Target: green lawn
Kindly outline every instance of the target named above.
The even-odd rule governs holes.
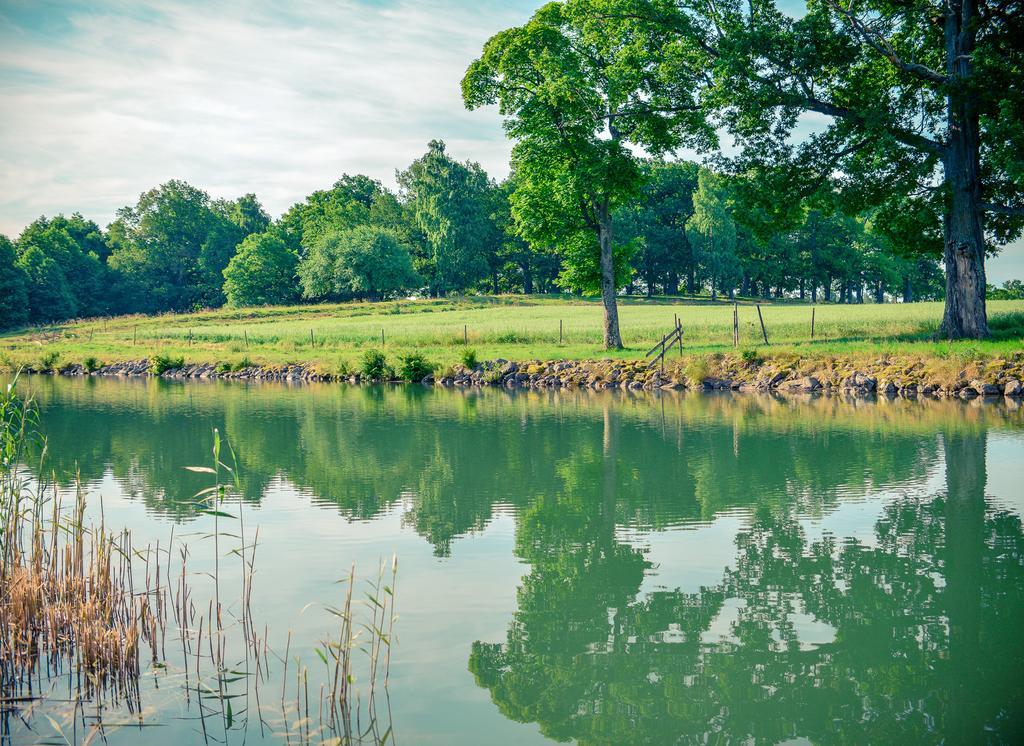
[[[80,363],[89,358],[109,362],[162,355],[183,357],[189,362],[279,364],[291,362],[313,362],[328,372],[357,365],[365,349],[381,349],[390,359],[414,350],[441,366],[457,362],[465,349],[464,334],[479,359],[584,359],[610,356],[601,348],[602,310],[598,302],[546,297],[501,296],[454,299],[220,310],[188,314],[90,320],[38,330],[10,333],[0,338],[0,362],[5,368],[38,363],[47,355],[58,354],[58,363]],[[988,303],[994,338],[988,341],[951,343],[935,339],[942,312],[942,303],[839,305],[818,305],[815,309],[815,339],[810,339],[812,306],[793,303],[762,304],[761,308],[772,351],[798,352],[806,355],[902,352],[964,357],[1008,354],[1024,349],[1024,301],[997,301]],[[614,355],[626,358],[641,357],[680,318],[685,332],[684,350],[703,353],[732,350],[732,304],[665,299],[624,299],[619,307],[625,350]],[[756,306],[750,303],[739,304],[741,349],[764,347]],[[559,323],[564,333],[559,343]]]

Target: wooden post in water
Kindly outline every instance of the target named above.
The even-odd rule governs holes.
[[[761,310],[760,304],[757,304],[757,310],[759,318],[765,345],[769,345],[769,343],[763,318]]]
[[[813,340],[815,337],[815,307],[812,306],[811,332],[811,339]]]

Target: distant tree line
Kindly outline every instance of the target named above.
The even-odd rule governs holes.
[[[397,194],[365,175],[343,176],[329,189],[315,192],[274,221],[252,193],[233,200],[213,199],[205,192],[182,181],[170,181],[141,195],[136,205],[123,207],[105,230],[78,213],[38,218],[13,241],[0,236],[0,319],[5,327],[109,314],[181,311],[225,305],[244,306],[358,299],[379,300],[412,294],[435,296],[471,292],[511,293],[588,292],[598,291],[600,274],[584,237],[535,232],[514,200],[521,177],[518,172],[499,184],[476,163],[453,160],[441,141],[432,141],[426,153],[397,175]],[[615,293],[782,297],[838,302],[934,299],[942,296],[943,278],[935,257],[899,254],[885,237],[873,231],[871,215],[851,216],[819,204],[803,209],[799,220],[775,227],[749,200],[737,180],[684,161],[640,160],[636,195],[613,211],[615,253],[619,263]]]

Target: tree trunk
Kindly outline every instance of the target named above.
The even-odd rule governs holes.
[[[523,262],[520,266],[521,268],[524,293],[528,295],[533,293],[533,279],[528,262]]]
[[[667,274],[665,282],[664,289],[666,295],[673,295],[678,294],[678,283],[679,281],[678,276],[673,270]]]
[[[493,294],[498,295],[500,291],[499,284],[499,274],[496,268],[492,273],[492,280]]]
[[[687,277],[687,294],[691,296],[695,294],[696,290],[696,272],[695,267],[691,264]]]
[[[944,179],[950,193],[944,224],[945,230],[944,260],[947,282],[947,288],[942,332],[948,339],[989,337],[986,312],[984,255],[985,247],[981,209],[980,138],[977,94],[968,82],[972,74],[972,54],[974,50],[977,24],[976,0],[962,0],[950,4],[946,11],[945,30],[947,73],[954,82],[947,97],[948,140],[943,159]]]
[[[904,277],[903,302],[905,303],[909,303],[913,302],[913,289],[910,275],[909,274]]]
[[[829,277],[823,287],[824,297],[825,302],[831,302],[832,298],[832,279],[833,278]]]
[[[875,301],[878,305],[884,303],[884,289],[883,284],[880,280],[876,285],[875,296]]]
[[[816,282],[811,284],[811,299],[812,303],[817,303],[817,296],[818,290]]]
[[[598,218],[598,234],[600,249],[600,261],[601,277],[600,282],[602,301],[604,309],[604,349],[623,349],[619,327],[616,297],[616,288],[613,249],[612,220],[609,206],[606,201],[600,206]]]
[[[799,281],[799,298],[801,301],[805,300],[805,278],[801,277]]]

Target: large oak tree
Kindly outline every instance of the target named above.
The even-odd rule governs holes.
[[[704,70],[698,97],[713,121],[733,134],[743,153],[734,163],[740,171],[778,174],[779,200],[785,202],[828,184],[844,192],[851,204],[888,206],[888,215],[932,205],[943,222],[947,288],[943,332],[951,338],[987,337],[984,260],[986,251],[1021,234],[1024,218],[1024,9],[1018,0],[811,0],[802,16],[787,14],[776,0],[618,0],[607,15],[630,28],[643,21],[650,22],[654,43],[671,33],[671,43],[647,48],[667,72],[678,65],[681,78],[692,79],[694,64]],[[793,130],[808,112],[825,123],[822,130],[794,145]]]

